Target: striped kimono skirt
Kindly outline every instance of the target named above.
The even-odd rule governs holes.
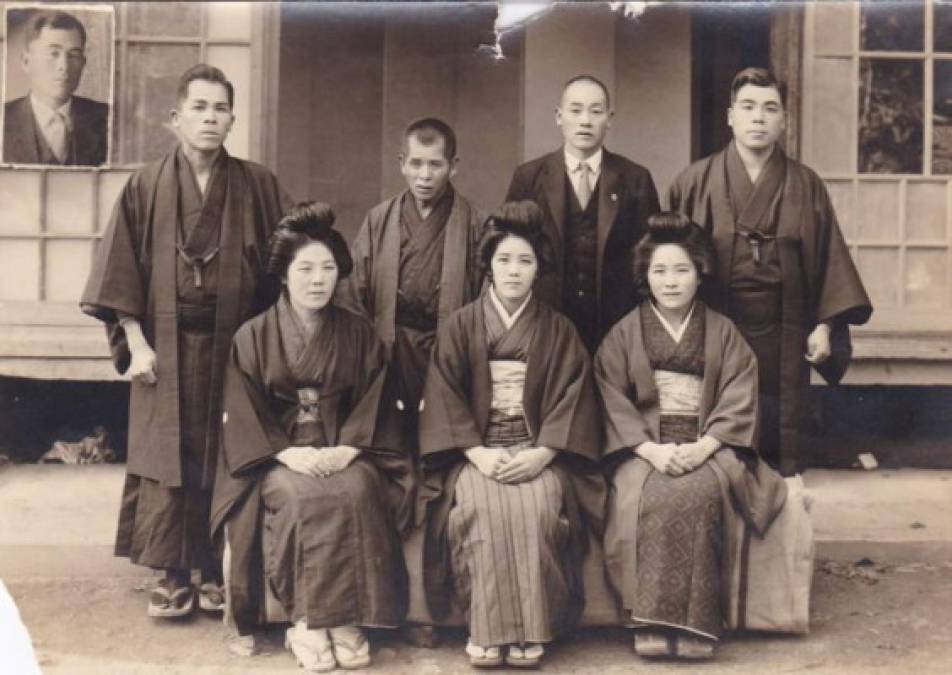
[[[548,467],[532,480],[511,486],[486,477],[473,465],[468,462],[459,476],[455,489],[455,504],[449,514],[448,533],[457,600],[468,619],[472,643],[483,647],[530,642],[545,643],[554,639],[559,617],[569,614],[572,596],[564,567],[570,530],[569,522],[563,513],[563,487],[553,471]],[[490,360],[493,394],[485,446],[506,448],[513,455],[532,444],[522,405],[526,368],[524,360]]]
[[[626,473],[635,467],[636,462],[627,462],[615,475],[616,497],[609,518],[616,521],[612,528],[622,538],[625,532],[636,531],[637,560],[626,562],[625,574],[636,575],[637,595],[624,600],[636,627],[669,627],[715,641],[722,633],[720,575],[722,515],[722,497],[717,476],[707,462],[692,472],[676,477],[652,469],[641,491],[625,489]],[[654,311],[643,311],[644,344],[653,372],[661,409],[660,443],[686,443],[699,439],[698,416],[704,368],[704,312],[694,311],[679,342],[663,326]],[[606,552],[623,545],[606,536]]]

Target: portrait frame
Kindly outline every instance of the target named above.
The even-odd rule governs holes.
[[[2,92],[3,106],[2,122],[3,140],[0,146],[0,165],[5,166],[56,169],[108,168],[111,164],[115,102],[116,26],[115,8],[111,5],[14,3],[4,7],[4,60]],[[66,13],[81,23],[85,32],[83,63],[70,97],[66,147],[58,153],[53,152],[39,128],[36,115],[31,108],[31,76],[26,70],[25,41],[32,19],[40,12],[47,14]]]

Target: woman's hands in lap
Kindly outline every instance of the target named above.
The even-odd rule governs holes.
[[[486,477],[508,484],[516,484],[532,480],[540,474],[556,456],[555,451],[543,446],[532,448],[525,448],[512,455],[505,448],[488,448],[481,446],[476,446],[465,451],[468,460]]]
[[[694,442],[681,444],[669,443],[661,444],[650,441],[643,442],[635,449],[635,453],[650,463],[658,471],[676,477],[692,472],[704,464],[711,455],[720,447],[720,443],[710,437],[706,436]]]

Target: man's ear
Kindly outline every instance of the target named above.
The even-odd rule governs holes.
[[[177,107],[173,107],[175,108],[170,109],[169,116],[170,122],[173,128],[178,128],[179,117],[180,113]]]
[[[28,50],[25,49],[20,52],[20,59],[21,67],[25,72],[28,71],[29,65],[29,55]]]
[[[555,113],[555,119],[556,125],[560,127],[562,123],[562,112],[560,106],[556,106],[554,113]]]
[[[450,163],[449,177],[451,178],[454,177],[457,171],[460,159],[457,155]]]

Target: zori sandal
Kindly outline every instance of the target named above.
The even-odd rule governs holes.
[[[223,587],[211,582],[206,582],[201,584],[198,590],[199,598],[199,606],[202,610],[210,612],[216,612],[223,611],[225,607],[225,596]]]
[[[322,673],[336,670],[337,664],[326,629],[307,629],[306,621],[302,620],[296,623],[286,631],[285,645],[294,655],[300,667],[309,673]]]
[[[505,660],[508,666],[519,668],[539,668],[544,652],[544,645],[537,643],[530,643],[522,645],[510,645]]]
[[[162,579],[152,591],[147,611],[148,616],[155,618],[173,618],[187,616],[192,612],[194,604],[194,589],[189,585],[183,586],[170,590],[167,579]]]
[[[369,642],[361,629],[355,626],[343,626],[329,629],[330,639],[338,665],[344,669],[356,669],[368,667],[371,662]]]
[[[471,640],[469,640],[464,650],[469,658],[470,665],[476,668],[493,668],[501,666],[504,660],[500,647],[497,646],[483,647],[473,644]]]

